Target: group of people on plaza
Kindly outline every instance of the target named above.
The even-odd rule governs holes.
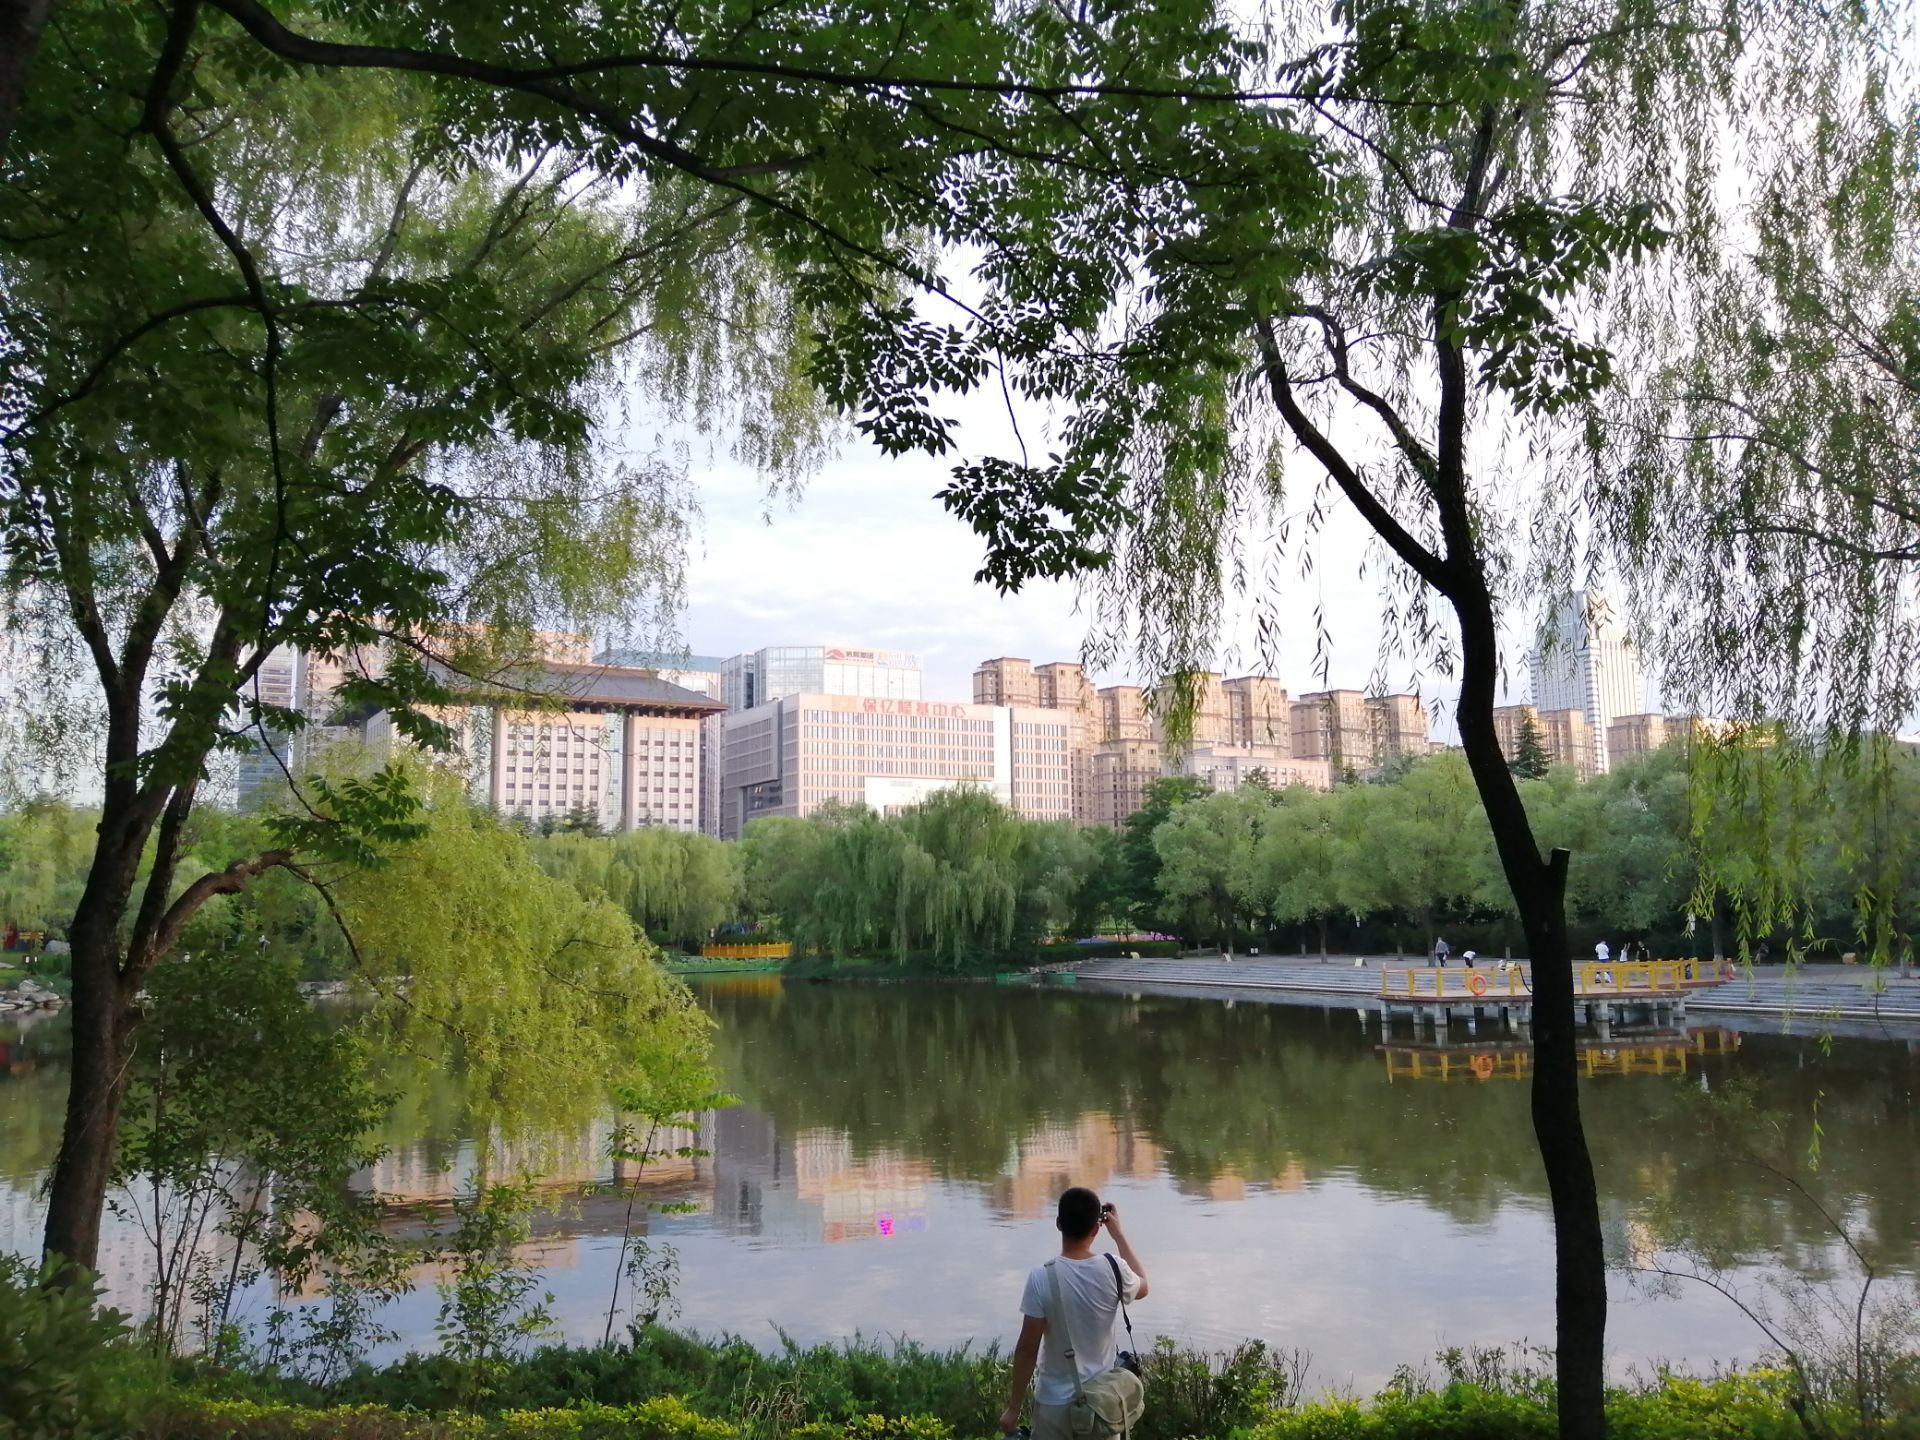
[[[1622,943],[1618,957],[1622,961],[1647,961],[1653,958],[1644,940],[1628,940]],[[1444,969],[1454,951],[1448,941],[1443,937],[1436,939],[1429,959],[1430,963]],[[1608,941],[1602,939],[1594,945],[1595,960],[1602,965],[1611,962],[1615,957]],[[1478,953],[1470,948],[1459,953],[1462,963],[1470,968],[1474,966]],[[1765,948],[1763,944],[1761,951],[1763,958]]]

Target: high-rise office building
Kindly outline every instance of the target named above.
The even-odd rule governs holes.
[[[1621,627],[1604,594],[1593,591],[1564,594],[1553,606],[1529,658],[1534,703],[1544,713],[1572,708],[1583,712],[1593,751],[1591,773],[1603,773],[1609,769],[1608,728],[1615,718],[1645,713],[1645,686],[1636,649]]]
[[[1068,717],[1044,709],[843,695],[788,695],[749,710],[729,711],[719,722],[714,828],[722,838],[736,839],[753,819],[775,815],[806,816],[828,803],[863,804],[883,814],[913,806],[943,788],[972,787],[985,791],[1028,819],[1062,819],[1073,814]]]
[[[287,775],[297,764],[293,734],[268,720],[262,720],[245,731],[246,749],[240,752],[236,760],[234,802],[242,810],[258,810],[287,794]],[[299,708],[302,655],[292,648],[280,648],[267,655],[244,690],[244,702],[291,711]]]
[[[731,712],[752,709],[792,695],[816,694],[918,701],[922,696],[922,670],[918,656],[899,652],[836,645],[832,646],[776,646],[736,655],[722,663],[722,698]]]

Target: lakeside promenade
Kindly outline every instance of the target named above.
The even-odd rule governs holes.
[[[1322,959],[1235,955],[1232,959],[1216,954],[1165,958],[1085,960],[1056,968],[1071,971],[1076,982],[1104,989],[1310,1005],[1335,1001],[1370,1008],[1378,1004],[1383,971],[1422,966],[1419,957],[1333,955]],[[1920,979],[1904,979],[1897,969],[1877,971],[1865,966],[1811,964],[1794,967],[1772,964],[1738,969],[1732,979],[1688,993],[1687,1009],[1717,1016],[1775,1017],[1814,1028],[1875,1031],[1883,1024],[1920,1037]],[[1495,959],[1485,958],[1476,968],[1491,975]],[[1449,964],[1449,971],[1463,970],[1457,959]]]

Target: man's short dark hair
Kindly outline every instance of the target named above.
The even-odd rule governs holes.
[[[1056,1224],[1063,1236],[1070,1240],[1084,1239],[1093,1234],[1099,1223],[1101,1212],[1101,1202],[1094,1190],[1076,1186],[1065,1190],[1059,1198]]]

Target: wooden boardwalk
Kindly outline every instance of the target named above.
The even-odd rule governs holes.
[[[1530,969],[1523,963],[1499,965],[1394,967],[1382,970],[1377,1000],[1384,1028],[1400,1013],[1411,1017],[1417,1029],[1424,1022],[1443,1032],[1459,1020],[1472,1032],[1483,1019],[1497,1019],[1511,1026],[1530,1022],[1534,997]],[[1583,962],[1574,966],[1575,1005],[1587,1022],[1605,1030],[1614,1023],[1641,1020],[1656,1024],[1677,1024],[1684,1019],[1688,994],[1724,982],[1725,973],[1710,962],[1695,960],[1653,960],[1643,961]]]

